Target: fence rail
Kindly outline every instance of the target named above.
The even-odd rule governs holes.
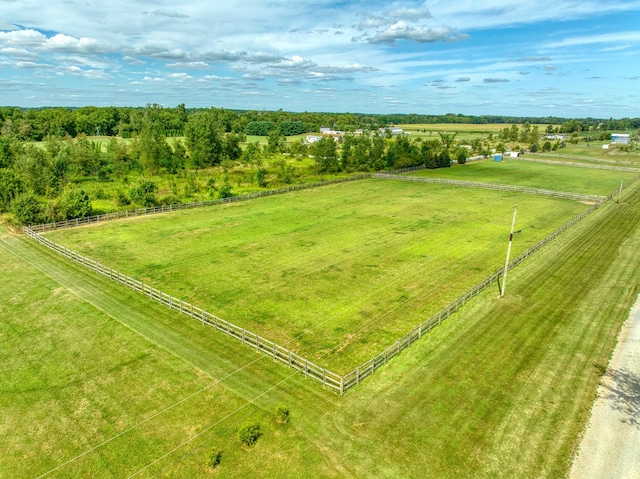
[[[519,186],[485,183],[459,180],[401,175],[386,173],[375,173],[370,176],[373,178],[388,179],[415,182],[422,182],[432,184],[440,184],[501,191],[528,194],[575,200],[580,201],[599,203],[605,201],[606,197],[600,196],[550,190]]]
[[[34,225],[28,227],[33,231],[39,233],[59,229],[69,228],[79,226],[124,218],[148,215],[203,207],[226,203],[230,203],[250,200],[268,196],[278,195],[301,190],[308,189],[369,178],[371,174],[361,174],[348,177],[340,178],[318,182],[301,184],[273,190],[262,191],[246,195],[197,202],[185,203],[180,203],[108,213],[50,223]]]
[[[537,157],[546,157],[564,159],[572,159],[590,162],[599,163],[609,163],[618,165],[621,163],[619,160],[599,158],[593,158],[581,156],[573,155],[567,155],[548,153],[543,153],[538,152],[534,153],[527,153],[528,156]],[[640,164],[640,162],[627,160],[628,164],[632,164],[636,165]],[[556,165],[559,162],[555,162]]]
[[[504,267],[502,267],[471,288],[454,301],[400,338],[380,353],[343,376],[344,391],[358,384],[365,378],[387,363],[391,359],[415,342],[428,332],[445,320],[476,296],[498,281],[504,271]],[[546,237],[509,262],[509,269],[515,268],[540,249],[559,236],[599,208],[603,203],[593,205]],[[608,195],[607,200],[612,199],[618,192]]]
[[[151,286],[119,272],[54,242],[39,234],[30,227],[24,227],[24,233],[57,253],[144,295],[172,309],[188,316],[227,335],[260,352],[267,355],[342,394],[365,379],[458,310],[465,304],[497,281],[503,273],[504,268],[498,268],[490,275],[467,291],[457,299],[397,340],[383,351],[345,375],[340,375],[316,364],[286,348],[255,333],[240,327],[204,310],[165,293]],[[554,232],[521,254],[509,263],[510,270],[519,265],[540,249],[589,215],[618,194],[616,191],[569,221]],[[368,177],[394,177],[389,174],[361,175],[357,179]],[[628,188],[637,178],[623,187]],[[400,176],[399,179],[412,178]]]
[[[520,161],[554,165],[569,166],[581,168],[595,169],[615,171],[625,172],[640,173],[640,168],[635,167],[615,166],[585,163],[567,162],[562,162],[551,160],[547,160],[539,158],[524,158],[518,157],[513,160]]]
[[[342,376],[318,365],[284,347],[253,332],[222,319],[213,314],[180,299],[174,297],[136,279],[95,261],[48,239],[35,232],[30,227],[24,227],[24,233],[55,252],[144,295],[182,314],[186,315],[227,335],[240,341],[244,344],[273,358],[335,390],[344,393]]]

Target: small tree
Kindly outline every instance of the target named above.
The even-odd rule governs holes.
[[[238,431],[238,438],[242,444],[249,446],[254,445],[262,434],[260,430],[260,425],[257,423],[249,423],[242,426]]]
[[[15,219],[19,224],[24,225],[39,223],[42,218],[42,207],[34,195],[30,193],[24,193],[18,195],[11,201],[10,208],[11,213],[13,213]]]
[[[153,206],[157,203],[155,196],[155,194],[158,189],[157,185],[153,181],[144,179],[140,181],[139,186],[131,188],[129,194],[131,201],[138,204],[146,207]]]
[[[222,451],[214,447],[211,451],[207,460],[207,465],[212,468],[216,467],[220,464],[222,455]]]
[[[277,422],[284,423],[288,423],[290,420],[290,411],[286,406],[280,405],[276,408],[276,418]]]
[[[267,179],[266,181],[267,174],[267,170],[263,168],[259,168],[256,172],[255,174],[256,178],[256,182],[257,182],[259,187],[263,188],[267,186]]]

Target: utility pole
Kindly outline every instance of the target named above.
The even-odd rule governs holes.
[[[624,178],[621,182],[621,183],[618,196],[618,202],[620,201],[623,188]]]
[[[502,286],[501,290],[500,297],[503,297],[505,293],[507,276],[508,272],[509,262],[514,232],[517,212],[517,206],[516,204],[514,211],[509,241],[506,258],[503,276]]]

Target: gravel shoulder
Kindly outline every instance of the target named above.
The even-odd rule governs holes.
[[[608,479],[628,479],[640,477],[640,295],[622,328],[614,354],[599,387],[597,399],[592,410],[592,414],[583,439],[569,475],[570,479],[585,479],[589,478]]]

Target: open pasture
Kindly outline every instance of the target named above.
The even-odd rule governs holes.
[[[512,124],[400,124],[395,126],[402,128],[406,133],[410,133],[412,138],[439,139],[439,133],[456,134],[456,139],[463,140],[485,139],[491,134],[495,135],[505,128],[510,128]],[[545,125],[539,125],[540,131],[544,131]]]
[[[536,243],[587,207],[577,202],[508,193],[381,180],[366,180],[235,204],[134,219],[48,233],[49,238],[57,242],[274,341],[341,374],[367,360],[503,264],[514,203],[519,205],[518,228],[524,228],[514,243],[514,256]]]
[[[629,181],[638,175],[634,173],[573,167],[561,163],[554,165],[534,163],[507,158],[500,162],[496,162],[491,159],[475,161],[462,165],[453,164],[451,168],[441,168],[433,170],[421,170],[407,173],[406,175],[433,177],[511,185],[577,193],[605,196],[617,190],[622,180]]]
[[[4,418],[0,430],[4,451],[0,458],[0,477],[35,477],[50,471],[45,477],[297,477],[552,478],[565,477],[617,333],[635,297],[640,276],[639,226],[640,195],[636,186],[620,203],[610,203],[539,253],[536,258],[513,271],[506,299],[498,300],[494,292],[486,291],[456,315],[396,358],[380,372],[341,398],[287,369],[226,338],[62,258],[27,239],[0,231],[0,259],[6,281],[0,282],[0,309],[3,315],[0,390]],[[235,428],[247,420],[260,422],[264,435],[251,449],[239,446]],[[291,405],[292,423],[279,426],[272,414],[277,404]],[[213,446],[223,451],[222,464],[213,472],[204,463]]]

